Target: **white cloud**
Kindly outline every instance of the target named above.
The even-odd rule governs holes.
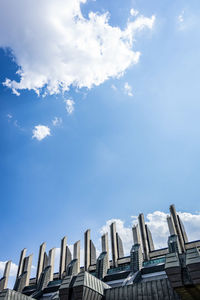
[[[46,137],[51,135],[50,130],[51,129],[47,126],[43,125],[39,125],[35,126],[32,132],[33,134],[32,138],[36,138],[39,141],[43,140]]]
[[[54,119],[52,121],[53,126],[60,126],[62,123],[62,118],[60,117],[54,117]]]
[[[135,34],[144,28],[152,29],[155,19],[154,15],[149,18],[138,14],[134,21],[128,20],[127,26],[124,30],[110,25],[108,12],[103,14],[90,12],[88,18],[84,18],[79,5],[86,3],[86,0],[28,0],[0,0],[0,47],[11,49],[12,53],[19,68],[17,73],[19,77],[18,82],[9,78],[5,79],[4,85],[12,89],[13,93],[19,95],[20,90],[27,89],[44,94],[48,93],[53,94],[69,90],[69,86],[90,88],[95,85],[99,85],[109,78],[122,76],[127,68],[139,61],[140,52],[133,50],[133,43],[135,39]]]
[[[132,89],[132,88],[128,83],[127,81],[124,85],[124,90],[125,94],[126,94],[131,97],[133,96]]]
[[[74,110],[74,106],[75,102],[73,100],[69,99],[63,101],[66,103],[66,109],[68,113],[68,114],[72,114]]]
[[[132,8],[130,11],[131,16],[135,17],[136,16],[140,13],[136,10]]]
[[[7,117],[9,121],[14,117],[10,114],[7,114]]]

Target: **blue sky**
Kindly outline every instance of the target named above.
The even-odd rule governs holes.
[[[44,6],[38,11],[39,2],[32,1],[31,11],[23,0],[17,4],[12,0],[0,2],[0,71],[1,179],[1,237],[0,241],[1,261],[11,259],[17,264],[20,250],[25,247],[35,254],[36,261],[39,245],[46,240],[49,247],[59,247],[60,240],[66,233],[70,245],[83,236],[84,231],[91,227],[93,237],[97,242],[100,228],[111,218],[121,219],[131,226],[131,217],[141,212],[152,213],[158,210],[167,214],[169,204],[174,203],[179,211],[186,212],[196,216],[200,208],[199,202],[200,192],[199,183],[200,153],[200,87],[199,83],[200,71],[200,23],[199,19],[200,7],[199,1],[178,1],[138,0],[132,1],[112,0],[108,1],[98,0],[80,4],[79,17],[83,24],[75,30],[71,21],[73,9],[69,7],[67,19],[62,15],[69,1],[57,0],[57,9],[53,9],[53,2],[44,1]],[[48,23],[44,25],[40,14],[47,8]],[[95,51],[104,51],[103,60],[95,56]],[[108,22],[103,16],[109,11]],[[75,51],[79,46],[85,53]],[[85,27],[80,36],[81,26]],[[93,19],[88,14],[93,11]],[[128,32],[127,22],[131,25]],[[69,34],[65,38],[65,29]],[[57,21],[62,18],[62,25]],[[76,48],[73,42],[77,40]],[[20,69],[21,73],[15,74]]]

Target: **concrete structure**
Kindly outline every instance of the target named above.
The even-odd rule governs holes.
[[[17,278],[22,274],[22,271],[24,259],[25,258],[27,249],[25,247],[21,252],[19,263],[18,265]]]
[[[7,288],[8,281],[10,270],[11,265],[11,261],[7,261],[9,262],[6,262],[4,270],[3,276],[0,280],[0,292],[5,289]]]
[[[174,206],[170,206],[170,216],[167,217],[169,232],[168,241],[166,238],[166,247],[161,249],[155,249],[151,232],[144,220],[144,215],[140,214],[138,218],[138,224],[132,228],[133,234],[133,243],[130,250],[130,255],[124,256],[122,241],[117,231],[115,222],[110,225],[110,234],[112,254],[111,260],[109,260],[109,256],[108,233],[104,234],[101,239],[102,243],[102,251],[96,260],[96,249],[90,237],[90,230],[87,230],[84,235],[84,266],[80,266],[80,240],[74,244],[73,255],[73,259],[65,237],[61,240],[61,249],[59,269],[59,273],[54,273],[54,262],[55,248],[49,250],[48,255],[45,251],[45,242],[40,247],[36,278],[30,278],[32,255],[26,256],[26,249],[22,250],[19,263],[16,281],[13,291],[5,289],[7,283],[10,266],[10,262],[7,263],[4,272],[3,277],[0,281],[0,300],[26,300],[30,299],[47,300],[135,300],[200,300],[200,240],[189,242],[187,236],[184,226],[179,215],[177,214]]]
[[[88,271],[90,266],[96,264],[96,249],[91,239],[91,232],[89,228],[85,233],[84,236],[84,263],[85,271]]]
[[[66,252],[67,242],[67,238],[65,235],[61,241],[60,256],[59,274],[60,279],[62,279],[64,275],[64,273],[66,270]]]
[[[30,276],[31,272],[32,260],[33,255],[31,254],[23,259],[23,267],[21,273],[21,275],[16,278],[16,281],[14,286],[14,290],[20,292],[22,292],[25,287],[29,285]]]
[[[139,214],[138,221],[140,231],[142,247],[143,250],[144,260],[148,260],[149,258],[149,249],[148,245],[146,229],[144,220],[144,216],[143,214]]]
[[[36,282],[38,282],[41,274],[43,270],[44,264],[45,251],[46,247],[46,243],[45,242],[41,244],[39,250],[38,262],[37,269],[36,278]]]
[[[77,275],[80,271],[80,241],[78,241],[74,244],[73,253],[73,259],[76,259],[77,261]]]
[[[113,222],[110,226],[110,235],[111,241],[112,259],[112,265],[116,267],[118,266],[118,259],[122,258],[124,255],[124,253],[122,241],[119,235],[116,230],[116,222]]]
[[[117,267],[118,253],[117,249],[117,245],[116,228],[116,224],[115,222],[110,225],[110,234],[111,242],[112,258],[112,265],[116,267]]]
[[[52,281],[53,280],[54,268],[55,252],[55,250],[57,249],[53,248],[49,250],[48,263],[47,267],[48,266],[52,267],[51,268],[50,272],[50,276],[49,281]]]
[[[65,269],[67,269],[67,267],[71,261],[72,259],[72,255],[70,250],[68,246],[66,246],[66,260],[65,265],[66,265]]]
[[[107,254],[107,262],[108,268],[110,267],[109,258],[109,248],[108,237],[108,233],[105,233],[101,238],[102,248],[102,252],[106,252]]]
[[[184,238],[182,233],[179,221],[174,205],[171,205],[170,208],[171,218],[173,221],[173,222],[175,229],[175,233],[178,237],[179,242],[181,251],[182,253],[185,252]]]

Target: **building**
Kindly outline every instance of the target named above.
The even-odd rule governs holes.
[[[168,247],[160,249],[155,249],[152,236],[149,228],[145,223],[143,213],[138,216],[138,224],[132,228],[133,234],[133,244],[130,250],[130,256],[124,256],[123,245],[122,241],[116,229],[116,224],[112,223],[110,227],[110,236],[112,259],[109,258],[109,248],[108,233],[104,234],[101,239],[102,243],[102,251],[98,258],[96,258],[96,249],[91,239],[90,230],[86,231],[84,237],[84,266],[80,266],[80,241],[74,243],[73,256],[67,244],[67,239],[65,236],[61,241],[59,273],[54,273],[54,261],[55,249],[53,248],[47,254],[45,242],[40,246],[39,251],[36,278],[30,278],[30,274],[32,261],[32,255],[26,256],[26,248],[21,252],[15,284],[13,290],[7,289],[7,285],[11,262],[6,263],[5,269],[3,277],[0,281],[0,300],[29,300],[33,298],[40,300],[108,300],[148,300],[155,299],[170,300],[181,299],[185,300],[194,299],[200,299],[200,240],[194,241],[188,241],[187,235],[182,222],[173,205],[170,205],[170,214],[167,218],[168,228],[169,228]]]

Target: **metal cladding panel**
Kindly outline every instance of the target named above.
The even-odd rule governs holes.
[[[137,299],[139,300],[143,300],[143,295],[142,284],[138,284],[137,286],[138,288],[138,292]]]
[[[142,297],[143,300],[148,300],[147,284],[147,283],[148,282],[143,282],[142,285],[142,295],[143,299]]]
[[[149,299],[151,299],[152,294],[151,293],[151,281],[147,282],[146,283],[146,289],[148,290],[146,290],[148,298]]]
[[[5,291],[0,292],[0,300],[29,300],[34,299],[30,297],[20,293],[13,290],[7,289],[3,290]]]
[[[134,284],[123,286],[112,288],[108,290],[105,290],[105,300],[155,300],[176,300],[180,299],[174,291],[170,285],[168,279],[163,279],[159,280],[156,280],[138,283],[139,284]]]
[[[197,248],[195,248],[187,250],[186,255],[186,266],[189,273],[191,279],[194,284],[200,284],[200,256],[199,252]]]

